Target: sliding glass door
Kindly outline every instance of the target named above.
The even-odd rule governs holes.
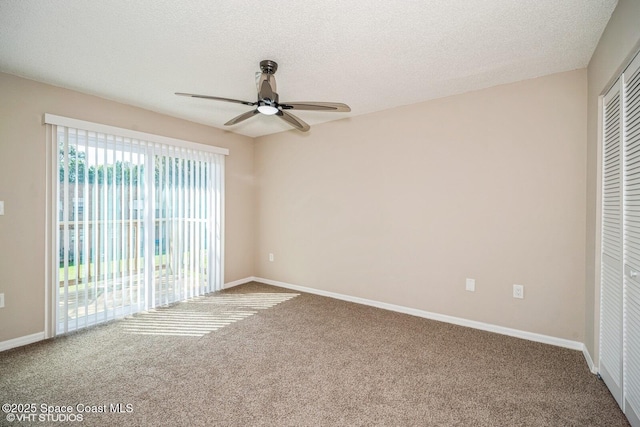
[[[52,158],[55,177],[51,185],[56,206],[54,266],[52,277],[54,284],[55,333],[62,333],[196,296],[219,289],[222,283],[222,233],[224,158],[221,154],[59,124],[51,124],[50,141],[56,153]]]

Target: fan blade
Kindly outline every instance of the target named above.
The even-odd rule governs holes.
[[[306,132],[310,129],[309,125],[300,119],[293,115],[287,112],[283,111],[279,111],[276,115],[301,131]]]
[[[325,102],[287,102],[285,103],[279,103],[280,107],[284,109],[307,110],[311,110],[333,112],[350,112],[351,110],[349,106],[345,104],[341,103]]]
[[[226,126],[233,125],[241,122],[250,118],[259,113],[259,112],[256,108],[256,110],[249,111],[242,114],[232,119],[224,124]]]
[[[191,97],[198,98],[213,100],[229,102],[242,104],[244,105],[253,106],[257,104],[255,102],[251,102],[233,99],[212,96],[202,95],[187,93],[175,93],[175,95]]]

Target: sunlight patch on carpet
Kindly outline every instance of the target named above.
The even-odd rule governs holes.
[[[200,304],[211,304],[225,306],[229,306],[248,307],[256,309],[263,309],[270,308],[278,304],[291,299],[300,295],[297,293],[250,293],[246,294],[226,294],[198,300],[193,302]]]
[[[267,309],[300,295],[296,293],[250,293],[248,294],[230,294],[212,295],[191,300],[177,307],[164,307],[148,311],[126,319],[121,324],[126,333],[138,335],[174,336],[191,337],[200,337],[258,313],[256,310]],[[202,304],[211,304],[215,312],[210,313],[202,310]]]

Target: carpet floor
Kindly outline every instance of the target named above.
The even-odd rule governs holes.
[[[352,426],[628,426],[627,421],[602,381],[590,373],[580,352],[275,287],[253,282],[203,297],[64,336],[0,353],[0,404],[36,404],[36,417],[7,419],[7,413],[0,413],[0,425],[62,425],[55,420],[77,420],[66,425],[117,426]],[[71,406],[71,412],[63,416],[55,415],[56,406]]]

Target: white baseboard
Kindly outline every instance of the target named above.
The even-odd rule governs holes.
[[[223,289],[227,289],[236,286],[251,282],[255,280],[255,277],[251,276],[252,277],[249,277],[230,282],[226,283],[223,285]]]
[[[22,346],[34,343],[45,339],[45,335],[44,331],[37,333],[0,342],[0,352],[3,351]]]
[[[375,307],[424,318],[448,323],[501,334],[528,340],[575,350],[584,351],[584,343],[525,331],[466,319],[392,304],[321,290],[301,286],[253,276],[252,280],[266,284],[337,299]]]
[[[586,346],[583,345],[582,353],[586,361],[590,371],[594,374],[598,374],[598,370],[596,366],[595,366],[590,354],[586,347]]]

